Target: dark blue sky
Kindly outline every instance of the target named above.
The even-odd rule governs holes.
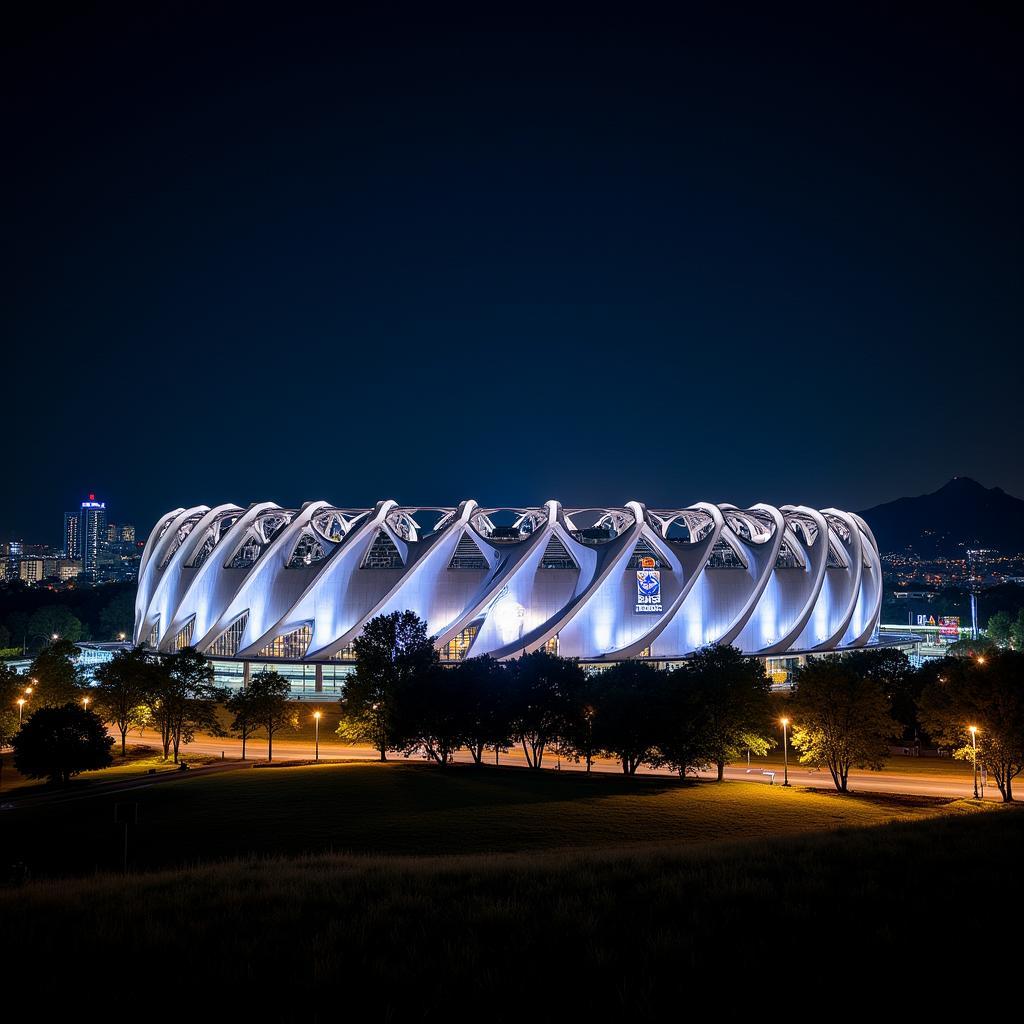
[[[1020,25],[993,11],[911,17],[872,7],[787,15],[584,10],[575,17],[444,18],[375,5],[375,15],[323,18],[204,3],[163,13],[40,14],[6,33],[2,63],[6,151],[4,305],[7,484],[0,529],[31,540],[56,540],[62,511],[91,489],[144,531],[165,508],[202,502],[319,499],[360,506],[388,496],[406,503],[618,503],[634,497],[659,507],[701,500],[796,502],[854,508],[934,489],[956,473],[1022,494]]]

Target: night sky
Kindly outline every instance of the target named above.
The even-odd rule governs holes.
[[[144,536],[157,515],[172,507],[233,501],[448,504],[473,496],[485,504],[617,504],[634,497],[656,508],[709,501],[797,503],[853,509],[935,489],[956,473],[1022,495],[1021,26],[993,9],[910,17],[867,5],[784,16],[719,10],[661,16],[622,4],[613,15],[588,6],[559,21],[507,5],[479,5],[493,21],[373,4],[373,14],[318,18],[206,3],[165,12],[36,13],[5,28],[3,45],[5,458],[1,535],[57,543],[63,512],[92,490]]]

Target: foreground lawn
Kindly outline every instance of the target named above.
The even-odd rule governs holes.
[[[123,781],[148,775],[154,772],[158,774],[178,771],[178,766],[170,759],[164,761],[159,749],[148,745],[128,744],[125,756],[120,755],[119,743],[113,750],[114,762],[109,768],[81,773],[73,778],[72,790],[77,791],[88,788],[95,783]],[[3,755],[4,762],[2,784],[0,788],[0,802],[9,795],[23,796],[29,793],[38,794],[48,791],[48,783],[44,780],[34,779],[23,776],[15,769],[13,752],[7,750]],[[190,753],[186,759],[192,767],[221,760],[212,755]]]
[[[950,942],[956,947],[962,907],[980,936],[1000,936],[1005,916],[1024,897],[1022,813],[1010,808],[747,842],[649,844],[618,849],[430,858],[330,856],[288,860],[252,860],[148,875],[102,876],[0,890],[3,961],[18,964],[17,985],[26,992],[45,991],[48,1012],[81,999],[102,968],[104,980],[115,976],[117,998],[189,992],[201,1017],[243,1012],[260,1020],[330,1021],[355,1015],[381,1021],[456,1021],[471,1013],[489,1020],[642,1020],[674,1006],[670,1021],[698,997],[743,995],[757,978],[762,999],[786,989],[842,995],[844,1009],[868,1000],[876,1009],[892,994],[891,964],[907,977],[933,986],[936,955],[949,964]],[[741,785],[683,791],[702,815],[746,808],[743,830],[758,816]],[[656,793],[649,797],[611,797],[631,805],[643,829],[653,822],[643,809],[669,799]],[[809,821],[820,808],[808,794],[782,794],[795,816]],[[392,785],[416,789],[416,772],[391,772]],[[504,817],[536,820],[529,800]],[[459,837],[470,835],[468,804],[459,824]],[[990,889],[980,893],[978,868],[983,862]],[[942,922],[927,935],[909,925]],[[728,985],[708,987],[726,974]],[[429,829],[437,845],[441,828]]]
[[[30,875],[89,873],[120,867],[124,832],[115,822],[115,803],[138,804],[140,823],[129,832],[130,864],[136,871],[236,857],[340,852],[421,855],[514,852],[574,848],[622,848],[653,843],[690,843],[731,839],[767,838],[782,834],[876,825],[899,819],[918,819],[973,806],[969,803],[920,797],[840,796],[832,792],[737,782],[684,784],[671,778],[598,775],[456,765],[444,770],[421,762],[355,763],[303,767],[245,768],[214,775],[185,776],[126,793],[94,793],[81,798],[4,810],[4,863],[24,865]]]

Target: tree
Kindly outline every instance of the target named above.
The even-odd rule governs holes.
[[[1013,780],[1024,768],[1024,653],[1002,649],[972,660],[945,659],[941,671],[926,688],[921,699],[921,721],[939,742],[954,749],[956,756],[967,758],[973,755],[969,727],[973,725],[977,731],[978,762],[993,775],[1005,803],[1013,800]]]
[[[450,763],[455,750],[466,742],[473,700],[469,685],[471,681],[468,673],[460,671],[461,666],[445,667],[439,664],[432,664],[405,685],[399,704],[399,723],[400,747],[406,755],[422,749],[428,757],[443,767]]]
[[[813,660],[795,674],[795,694],[792,707],[793,723],[791,738],[802,764],[827,765],[837,790],[844,793],[848,791],[848,777],[851,766],[880,770],[889,752],[890,741],[898,727],[890,714],[890,702],[881,683],[876,679],[861,675],[854,660],[847,655]]]
[[[252,688],[248,686],[235,691],[225,702],[226,708],[232,716],[230,731],[240,736],[242,743],[242,760],[246,760],[246,745],[248,739],[259,727],[256,717],[256,711]]]
[[[596,748],[619,759],[625,774],[634,775],[641,764],[652,764],[656,759],[655,751],[662,733],[661,709],[665,694],[666,673],[640,661],[626,661],[615,664],[596,678],[593,695],[587,706],[593,708],[592,721],[586,722],[592,735],[592,746],[587,751],[588,755]],[[576,734],[582,732],[577,725]]]
[[[117,652],[111,661],[97,667],[94,674],[96,685],[91,691],[97,711],[117,727],[121,735],[121,755],[126,755],[126,734],[137,719],[137,709],[148,700],[156,684],[156,674],[152,660],[141,645],[130,650]]]
[[[32,662],[28,673],[33,689],[31,701],[32,708],[57,707],[79,700],[82,686],[81,674],[75,663],[79,653],[77,647],[69,640],[62,637],[45,646]]]
[[[17,703],[18,699],[23,697],[28,679],[4,663],[0,663],[0,748],[7,747],[19,728],[19,709]]]
[[[843,656],[846,664],[861,677],[875,681],[882,687],[890,703],[890,713],[903,729],[892,734],[906,740],[918,741],[920,728],[917,716],[917,705],[923,685],[922,676],[913,669],[906,654],[898,649],[883,648],[874,650],[853,650]]]
[[[770,682],[760,661],[745,657],[733,646],[710,645],[696,652],[687,664],[689,686],[703,709],[703,739],[707,762],[716,765],[718,782],[723,780],[725,764],[741,756],[748,748],[762,754],[771,746],[770,707]]]
[[[60,605],[51,605],[37,609],[30,617],[27,628],[29,638],[47,643],[55,637],[73,643],[85,639],[85,632],[82,622],[66,608]]]
[[[353,645],[357,662],[355,670],[346,680],[342,704],[342,720],[337,732],[346,739],[371,743],[378,749],[381,761],[385,761],[387,749],[401,749],[404,739],[399,730],[402,714],[400,703],[410,682],[425,673],[438,663],[438,656],[424,622],[413,612],[407,611],[376,616],[367,623]]]
[[[494,749],[496,758],[500,750],[507,749],[510,744],[510,704],[508,696],[509,674],[504,664],[486,655],[467,659],[448,671],[457,672],[463,688],[463,701],[461,706],[463,717],[462,729],[463,741],[467,746],[475,763],[481,765],[485,748]]]
[[[571,731],[574,707],[578,705],[578,695],[584,689],[585,675],[577,662],[541,651],[536,651],[509,662],[510,721],[512,736],[521,743],[529,768],[540,769],[545,749],[556,737],[565,736]]]
[[[699,688],[691,685],[693,675],[685,666],[670,673],[664,684],[660,713],[658,747],[656,765],[674,768],[682,778],[687,772],[709,769],[713,756],[709,739],[711,732],[706,709],[702,701]],[[766,752],[769,746],[766,742],[764,746],[756,748]]]
[[[286,679],[276,671],[265,668],[251,678],[248,687],[252,721],[266,733],[268,744],[268,761],[272,761],[272,741],[275,733],[294,724],[294,715],[289,707],[290,685]]]
[[[1011,631],[1013,620],[1008,612],[1004,610],[995,613],[989,618],[986,630],[988,637],[995,643],[1001,646],[1010,645]]]
[[[128,638],[132,635],[135,611],[134,607],[135,597],[133,591],[127,590],[116,595],[100,612],[99,619],[100,633],[105,640],[114,640],[122,634]]]
[[[101,769],[113,763],[110,751],[114,741],[107,733],[99,716],[71,702],[63,706],[42,708],[33,713],[12,740],[16,769],[29,778],[49,778],[52,782],[68,785],[71,777],[83,771]]]
[[[181,741],[190,742],[197,730],[205,730],[219,736],[222,732],[216,713],[217,702],[224,697],[224,692],[213,685],[213,667],[210,661],[192,647],[185,647],[173,654],[162,656],[154,674],[154,686],[149,695],[149,707],[161,732],[163,755],[166,760],[173,747],[173,761],[178,762]]]

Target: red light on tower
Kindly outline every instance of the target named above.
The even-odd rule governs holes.
[[[89,501],[91,502],[95,501],[95,494],[90,492],[89,497]]]

